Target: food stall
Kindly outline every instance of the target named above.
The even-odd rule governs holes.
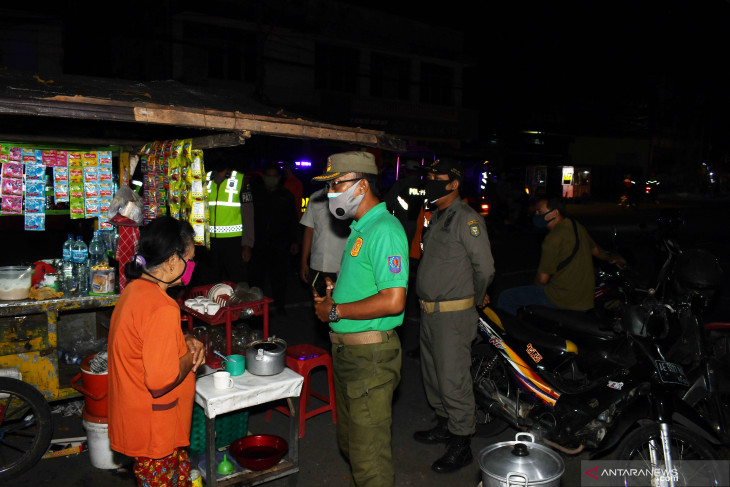
[[[206,96],[199,91],[173,82],[141,83],[81,78],[49,80],[0,71],[0,118],[4,123],[0,138],[0,162],[2,166],[0,228],[18,252],[7,252],[0,256],[0,266],[21,265],[20,256],[33,256],[29,261],[54,266],[62,255],[61,241],[67,232],[89,236],[93,230],[109,231],[114,242],[115,223],[111,218],[115,195],[129,186],[136,171],[142,174],[143,223],[165,214],[193,223],[196,245],[207,245],[207,198],[199,179],[204,176],[204,152],[208,149],[241,145],[252,137],[264,136],[322,140],[345,147],[366,147],[397,151],[403,149],[403,142],[382,132],[310,121],[240,98],[240,93]],[[49,402],[80,395],[70,384],[78,369],[79,357],[68,357],[59,345],[70,330],[80,330],[93,340],[105,338],[112,310],[119,296],[120,267],[116,265],[113,286],[100,295],[90,295],[83,289],[70,293],[46,280],[39,289],[50,289],[32,296],[0,295],[0,369],[17,369],[23,381],[34,385]],[[115,257],[113,243],[107,250]]]

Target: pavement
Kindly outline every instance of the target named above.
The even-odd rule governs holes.
[[[496,442],[513,440],[516,432],[510,429],[492,438],[473,437],[472,448],[475,458],[472,464],[452,474],[436,474],[429,467],[444,451],[444,445],[424,445],[411,439],[414,431],[430,428],[433,423],[433,414],[427,403],[423,388],[418,357],[404,352],[401,382],[394,397],[392,439],[397,486],[441,487],[446,486],[476,486],[481,479],[478,457],[483,448]],[[325,413],[307,420],[305,436],[299,442],[300,466],[297,485],[301,487],[344,486],[351,484],[349,466],[338,450],[331,414]],[[7,487],[25,487],[29,485],[130,487],[136,484],[128,468],[105,470],[93,468],[88,451],[69,456],[42,460],[30,471],[3,484]],[[489,293],[496,296],[501,289],[529,282],[536,268],[542,235],[527,228],[505,228],[489,227],[498,274]],[[270,332],[287,341],[289,345],[307,343],[328,349],[327,327],[315,318],[308,291],[293,274],[288,278],[288,303],[283,311],[271,317]],[[568,210],[585,223],[596,240],[603,243],[616,226],[624,230],[621,235],[650,234],[659,211],[665,207],[674,207],[675,203],[667,203],[658,207],[651,206],[628,212],[613,203],[571,205]],[[695,236],[713,238],[727,245],[728,219],[724,205],[688,204],[679,201],[676,206],[688,212],[697,226],[689,229]],[[275,411],[270,421],[266,421],[267,407],[249,409],[249,432],[253,434],[268,433],[288,437],[288,418]],[[418,312],[410,299],[405,321],[399,332],[405,351],[414,350],[418,342]],[[85,435],[79,415],[65,417],[54,413],[55,439]],[[566,470],[560,485],[564,487],[580,485],[580,461],[588,458],[587,452],[576,456],[564,456]],[[313,371],[312,382],[314,390],[326,391],[326,373],[321,369]],[[266,484],[273,487],[284,486],[284,480],[276,480]],[[255,328],[257,324],[254,317],[248,324]]]

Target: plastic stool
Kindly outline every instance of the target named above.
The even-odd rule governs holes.
[[[303,376],[304,380],[300,397],[299,418],[299,439],[305,435],[305,420],[314,416],[332,410],[332,422],[336,424],[336,415],[335,396],[332,365],[332,359],[329,353],[321,348],[306,344],[302,344],[286,348],[286,363],[289,368]],[[322,365],[327,368],[329,397],[310,390],[310,374],[313,369]],[[326,403],[325,405],[309,411],[305,408],[310,404],[312,396]],[[274,409],[288,416],[288,409],[282,406],[276,406]],[[268,410],[266,418],[267,422],[271,419],[272,410]]]

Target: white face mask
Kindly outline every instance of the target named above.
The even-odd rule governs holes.
[[[354,217],[364,196],[364,194],[354,197],[352,196],[360,181],[354,184],[343,193],[327,193],[328,197],[329,209],[335,218],[342,220],[349,219]]]

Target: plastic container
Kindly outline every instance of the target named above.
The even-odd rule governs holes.
[[[31,279],[33,272],[33,267],[13,266],[0,267],[0,300],[16,300],[27,299],[31,286]]]
[[[108,379],[107,372],[101,373],[96,373],[92,372],[89,365],[91,360],[96,354],[92,354],[83,359],[81,363],[81,372],[74,377],[71,382],[71,386],[85,396],[85,410],[93,416],[106,417],[108,413],[108,406],[107,389]],[[78,382],[82,379],[81,383]]]
[[[92,267],[89,271],[89,295],[104,295],[115,294],[116,269],[107,267],[100,267],[96,268]]]
[[[106,251],[104,243],[101,238],[99,230],[96,230],[88,248],[89,262],[89,268],[100,267],[108,267],[108,262],[106,256]]]
[[[248,425],[249,413],[245,410],[238,410],[231,412],[216,416],[215,427],[216,431],[215,438],[215,445],[217,449],[230,445],[238,439],[248,434]],[[205,452],[205,416],[203,408],[197,404],[193,404],[193,410],[190,434],[190,452],[194,454]]]
[[[77,289],[77,284],[74,280],[72,252],[72,247],[74,243],[74,237],[72,234],[68,234],[68,239],[63,243],[62,258],[63,264],[61,277],[62,285],[62,290],[68,295],[72,295],[76,293]]]
[[[93,466],[100,469],[116,469],[121,467],[124,463],[125,457],[115,452],[111,449],[108,434],[108,424],[104,423],[90,422],[85,419],[81,421],[87,433],[87,443],[89,451],[90,461]]]
[[[77,236],[76,241],[72,247],[72,254],[74,274],[74,278],[78,286],[78,295],[86,295],[88,291],[89,276],[88,275],[88,248],[84,241],[82,236]]]

